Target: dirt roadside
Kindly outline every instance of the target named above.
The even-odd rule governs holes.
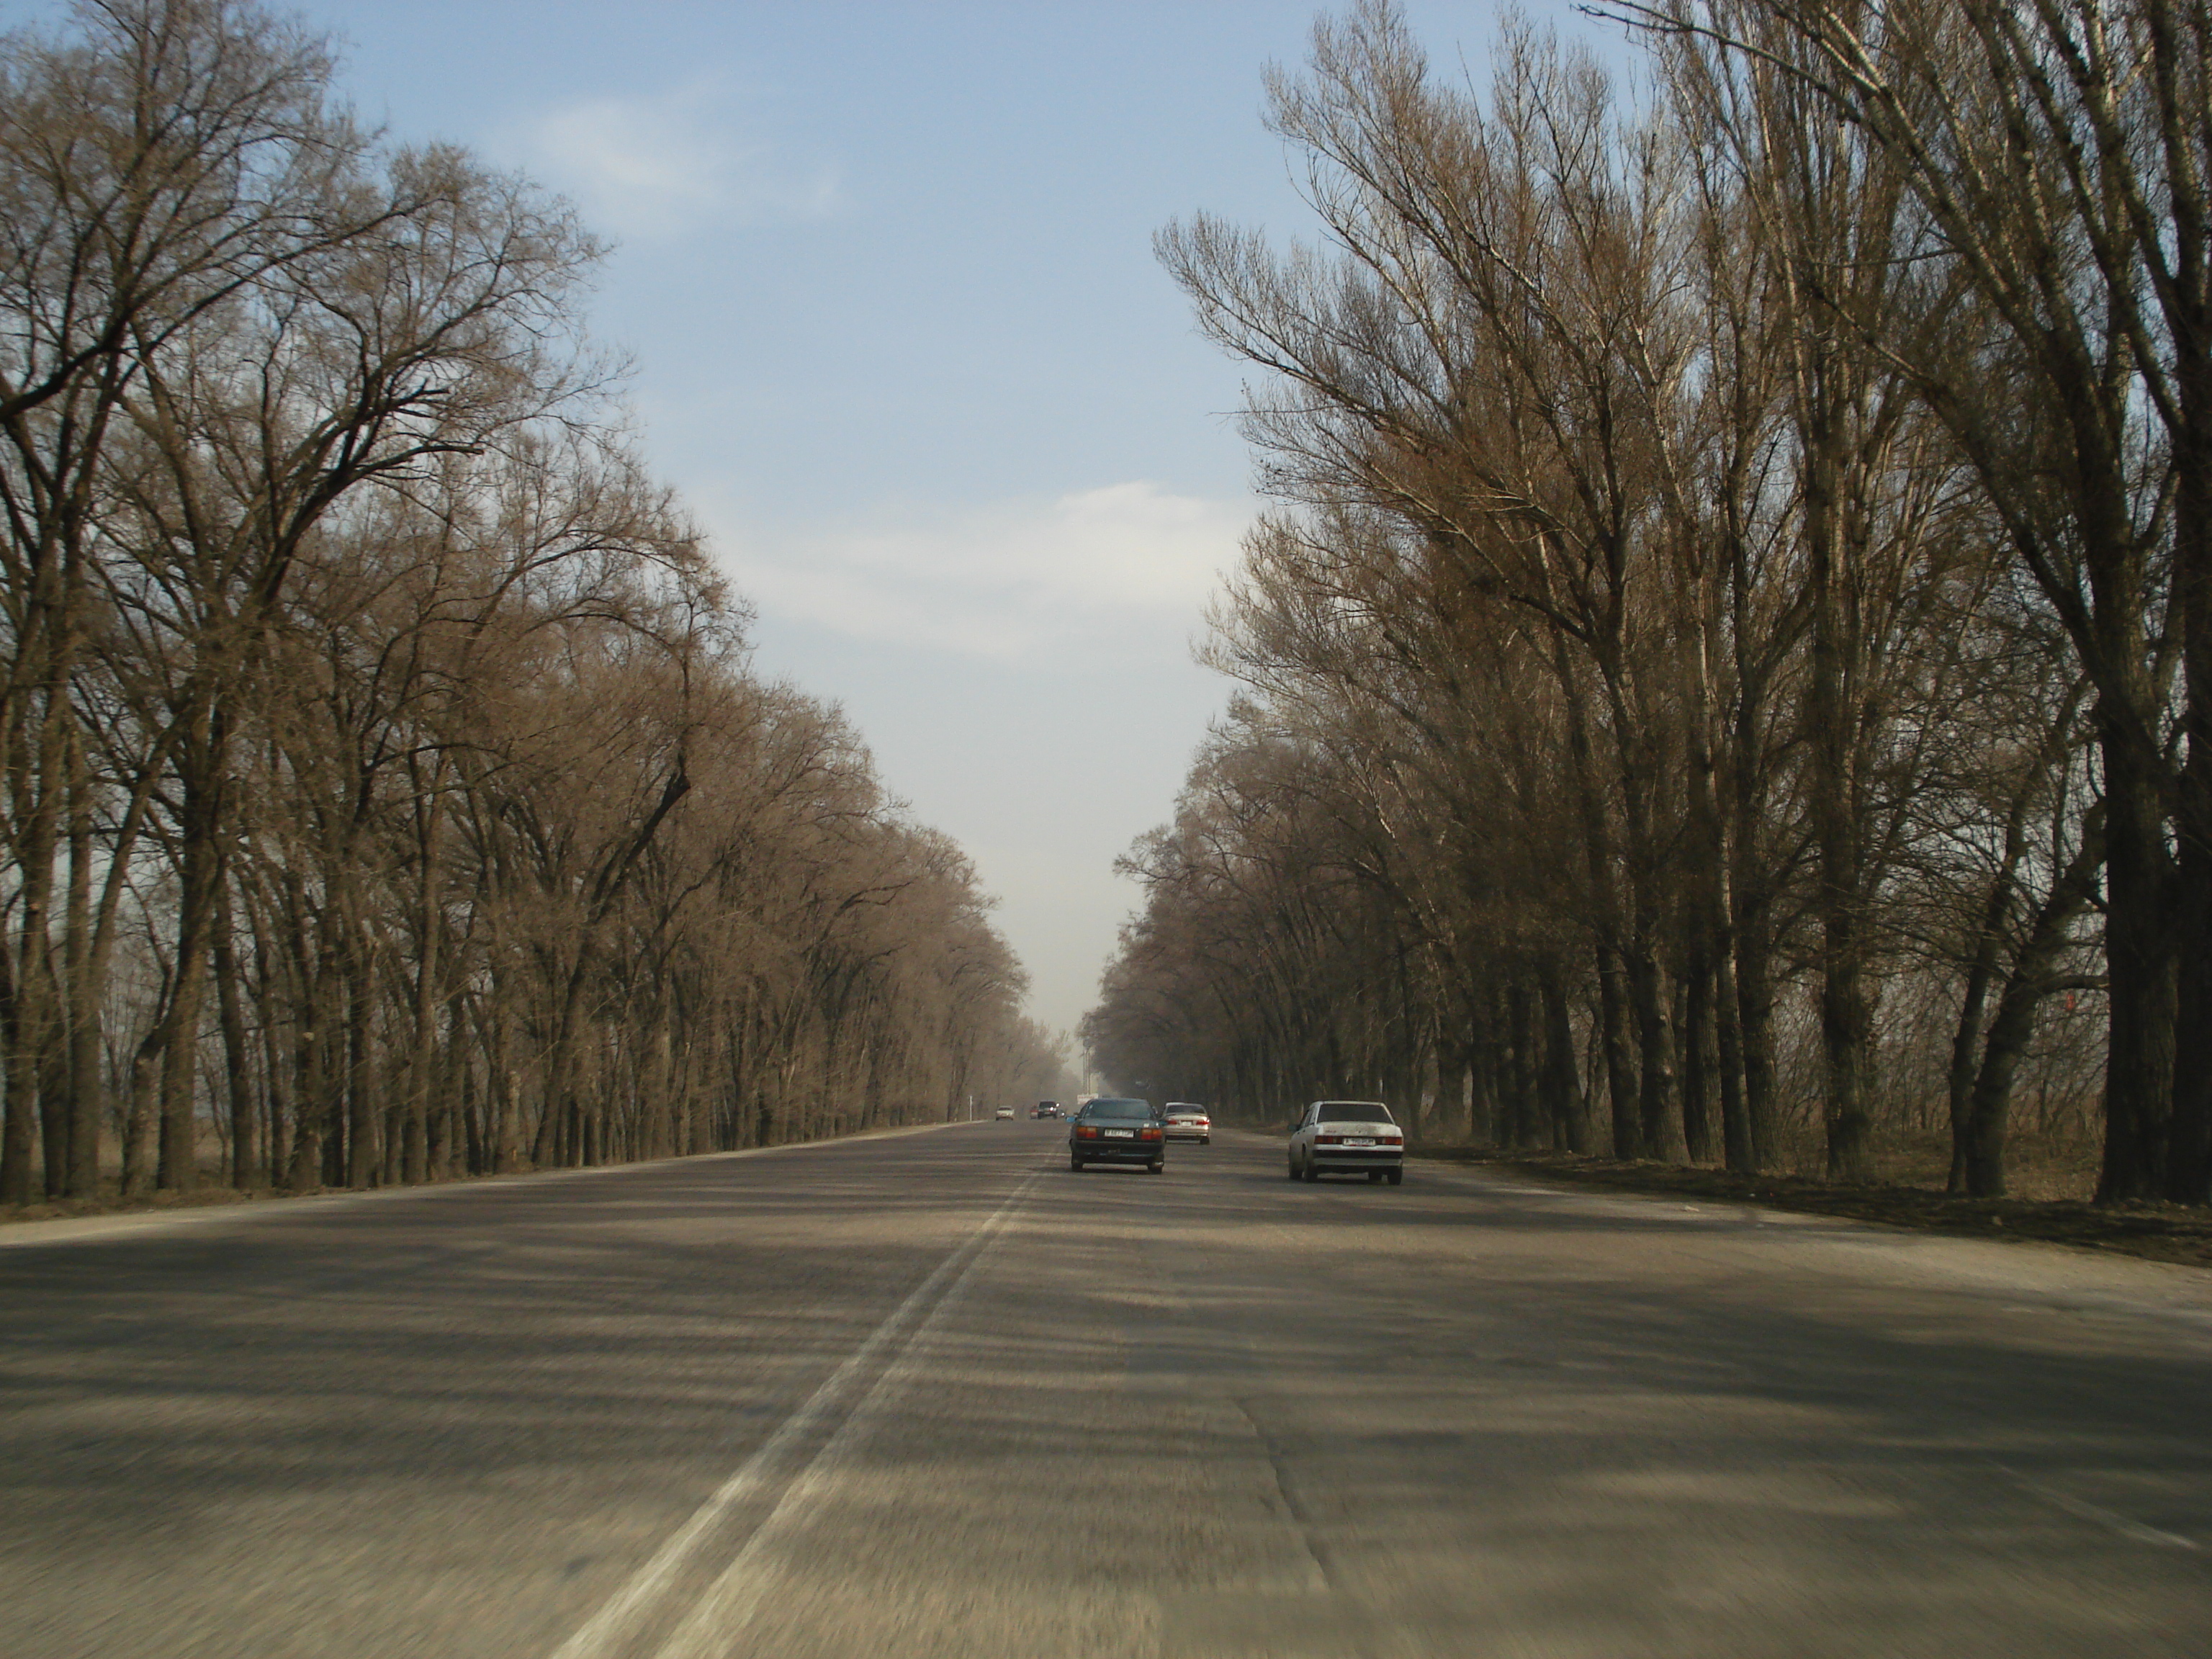
[[[1722,1170],[1534,1152],[1506,1152],[1465,1146],[1431,1145],[1410,1149],[1408,1156],[1498,1170],[1558,1186],[1595,1187],[1656,1195],[1702,1197],[1984,1239],[2055,1243],[2191,1266],[2212,1267],[2212,1212],[2177,1205],[2145,1203],[2103,1207],[2077,1201],[1955,1198],[1929,1188],[1899,1185],[1841,1187],[1792,1176],[1736,1175]]]
[[[568,1179],[685,1161],[679,1158],[631,1161],[574,1168],[552,1168],[495,1175],[462,1176],[439,1181],[364,1188],[323,1187],[304,1192],[264,1188],[240,1190],[226,1185],[218,1167],[204,1168],[200,1183],[188,1193],[158,1192],[135,1198],[123,1197],[114,1175],[105,1176],[98,1198],[42,1200],[23,1206],[0,1205],[0,1230],[14,1224],[109,1218],[147,1217],[252,1206],[258,1207],[371,1194],[426,1194],[477,1187]],[[759,1157],[811,1146],[915,1134],[947,1128],[976,1126],[957,1123],[928,1123],[872,1128],[810,1141],[790,1141],[769,1146],[689,1155],[702,1159]]]

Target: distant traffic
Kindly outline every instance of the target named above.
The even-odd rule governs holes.
[[[1071,1115],[1054,1099],[1038,1100],[1029,1114],[1032,1121],[1066,1120],[1070,1171],[1079,1173],[1094,1165],[1126,1165],[1164,1174],[1168,1144],[1176,1141],[1211,1146],[1212,1124],[1209,1109],[1194,1102],[1170,1102],[1163,1105],[1139,1097],[1084,1096]],[[1402,1185],[1405,1168],[1405,1133],[1384,1103],[1370,1101],[1316,1101],[1303,1108],[1291,1130],[1285,1150],[1287,1177],[1311,1184],[1325,1176],[1349,1175],[1375,1184]],[[1011,1121],[1018,1115],[1015,1107],[1000,1106],[993,1114],[995,1121]]]

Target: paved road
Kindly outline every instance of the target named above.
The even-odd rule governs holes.
[[[0,1650],[17,1659],[214,1656],[706,1659],[710,1656],[1504,1656],[1587,1659],[2212,1654],[2212,1274],[2048,1249],[1937,1240],[1725,1206],[1556,1193],[1418,1165],[1403,1188],[1286,1183],[1274,1144],[1237,1135],[1174,1153],[1170,1174],[1066,1170],[1056,1125],[1018,1122],[515,1183],[278,1204],[161,1224],[0,1231]]]

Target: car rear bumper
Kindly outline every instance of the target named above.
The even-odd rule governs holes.
[[[1164,1156],[1164,1143],[1160,1141],[1141,1142],[1106,1141],[1077,1141],[1070,1144],[1071,1155],[1085,1162],[1109,1162],[1149,1163],[1159,1160]]]
[[[1403,1167],[1404,1158],[1402,1147],[1353,1148],[1316,1146],[1309,1154],[1312,1167],[1323,1172],[1334,1170],[1349,1171]]]
[[[1210,1139],[1210,1129],[1193,1128],[1169,1130],[1166,1138],[1170,1140],[1204,1141]]]

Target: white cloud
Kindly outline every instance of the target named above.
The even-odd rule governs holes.
[[[796,164],[772,145],[746,142],[740,135],[732,96],[716,83],[702,80],[653,98],[595,98],[554,111],[532,124],[519,137],[533,169],[577,200],[592,222],[626,237],[656,240],[681,234],[702,223],[750,223],[827,216],[841,207],[839,179],[834,166]]]
[[[868,641],[896,641],[1010,661],[1027,658],[1117,625],[1191,627],[1221,576],[1233,567],[1251,511],[1247,505],[1173,495],[1148,482],[1130,482],[1078,492],[1047,502],[1013,502],[927,521],[911,520],[780,538],[758,534],[732,522],[738,515],[711,501],[702,503],[721,563],[763,611]]]

